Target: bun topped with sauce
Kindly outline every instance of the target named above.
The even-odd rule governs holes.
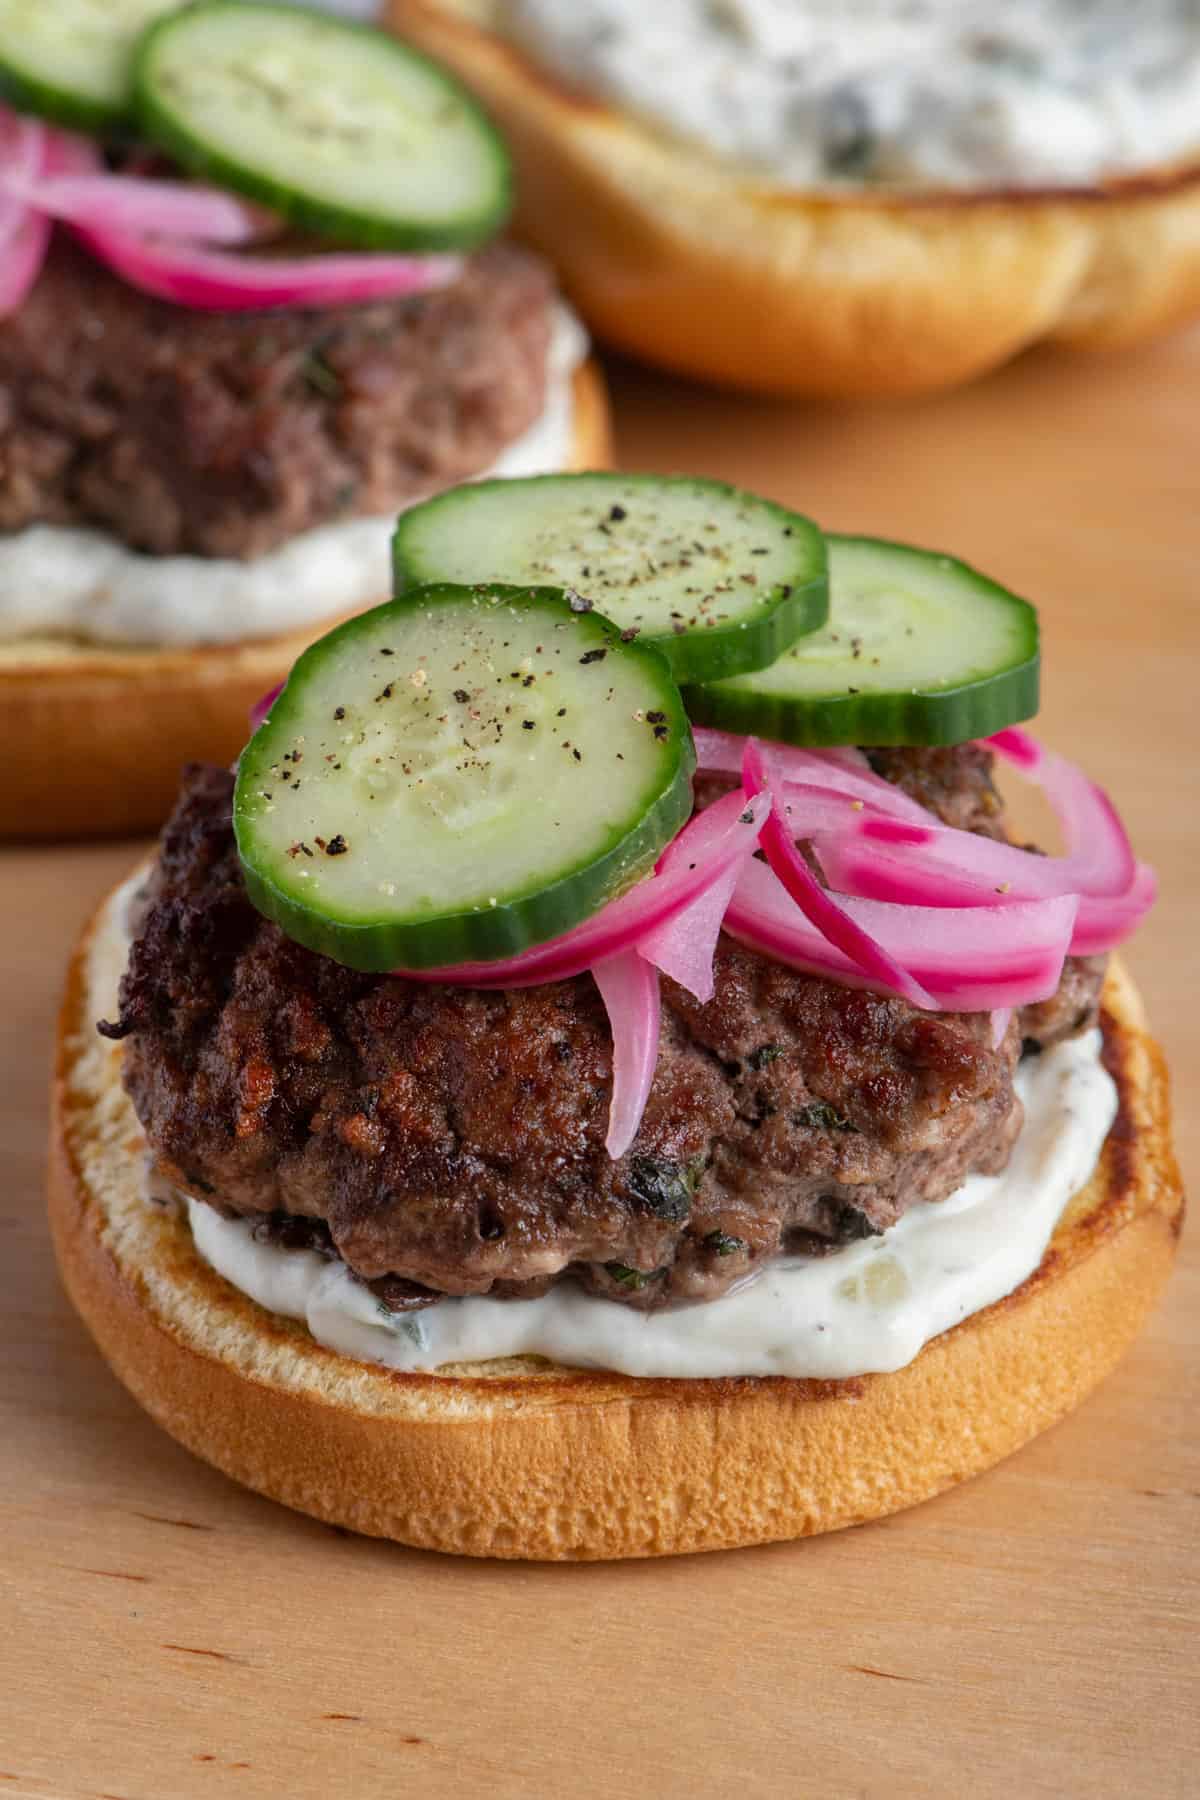
[[[839,7],[751,0],[715,7],[679,0],[654,8],[603,0],[563,9],[541,0],[391,0],[396,31],[447,59],[502,120],[517,155],[520,229],[554,259],[591,325],[616,344],[681,372],[767,392],[841,395],[915,392],[963,381],[1039,340],[1099,349],[1139,341],[1200,311],[1200,269],[1189,247],[1200,215],[1200,28],[1182,0],[1132,12],[1123,6]]]

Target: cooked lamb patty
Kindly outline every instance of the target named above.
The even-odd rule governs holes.
[[[1011,1081],[1022,1038],[1018,1022],[993,1050],[988,1015],[922,1014],[905,1003],[794,972],[721,938],[714,1000],[704,1007],[666,980],[661,1053],[653,1089],[635,1145],[615,1164],[603,1149],[611,1087],[611,1038],[602,1002],[590,976],[509,993],[442,987],[354,972],[294,944],[250,906],[241,877],[230,824],[232,777],[217,768],[193,768],[163,839],[110,1035],[127,1037],[125,1081],[166,1176],[227,1214],[258,1216],[268,1233],[304,1220],[393,1306],[421,1305],[443,1294],[531,1295],[568,1273],[594,1291],[640,1306],[715,1297],[781,1250],[819,1252],[888,1227],[915,1201],[945,1198],[969,1172],[1002,1168],[1022,1119]],[[979,753],[969,750],[941,762],[944,817],[980,786]],[[1071,1016],[1083,1023],[1082,988],[1071,999]]]
[[[540,261],[514,246],[491,246],[470,259],[461,280],[437,292],[338,310],[229,313],[194,312],[144,295],[108,272],[59,233],[34,291],[16,314],[0,323],[0,532],[38,523],[101,527],[141,552],[252,558],[309,528],[348,517],[380,514],[485,469],[542,411],[554,300],[552,278]]]

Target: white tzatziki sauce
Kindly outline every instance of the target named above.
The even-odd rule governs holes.
[[[500,27],[533,56],[567,80],[652,123],[786,186],[805,187],[852,183],[937,187],[1076,185],[1178,159],[1200,151],[1200,5],[1197,0],[815,0],[506,0],[500,0]]]
[[[359,518],[313,528],[252,561],[182,555],[155,557],[133,551],[105,532],[82,527],[35,525],[0,539],[0,645],[29,638],[66,637],[93,644],[185,648],[227,644],[290,632],[379,601],[390,590],[389,553],[396,512]],[[588,348],[583,329],[564,307],[558,313],[549,354],[544,409],[535,423],[477,478],[559,472],[570,465],[573,440],[572,377]]]
[[[612,1370],[643,1377],[781,1376],[834,1379],[899,1369],[913,1360],[928,1340],[1013,1291],[1034,1271],[1068,1202],[1089,1179],[1117,1110],[1116,1087],[1101,1062],[1101,1033],[1097,1030],[1024,1060],[1015,1079],[1027,1115],[1007,1169],[997,1176],[972,1175],[948,1200],[915,1205],[881,1237],[852,1244],[824,1258],[780,1257],[750,1283],[716,1300],[648,1313],[585,1294],[573,1281],[561,1282],[539,1299],[510,1301],[478,1297],[445,1299],[418,1313],[392,1314],[338,1262],[310,1250],[287,1249],[258,1240],[253,1221],[224,1219],[206,1203],[189,1198],[188,1211],[196,1248],[217,1272],[269,1311],[305,1322],[316,1341],[337,1352],[402,1371],[433,1371],[444,1365],[535,1353],[569,1366]]]

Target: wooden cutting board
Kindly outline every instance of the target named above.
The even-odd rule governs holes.
[[[1169,1296],[1125,1365],[1081,1412],[993,1473],[904,1516],[824,1540],[659,1564],[528,1568],[450,1561],[344,1536],[237,1489],[162,1436],[111,1378],[59,1292],[41,1216],[46,1064],[59,972],[72,932],[134,854],[132,846],[5,853],[0,864],[3,1027],[0,1249],[0,1794],[63,1800],[327,1800],[336,1796],[852,1796],[1180,1796],[1200,1793],[1200,1691],[1196,1683],[1200,1248],[1187,1238]],[[1184,1168],[1199,1166],[1196,910],[1200,648],[1200,334],[1130,358],[1094,364],[1039,354],[973,389],[906,408],[827,410],[736,400],[619,368],[613,374],[625,464],[724,475],[811,510],[825,523],[942,544],[978,562],[1041,604],[1047,641],[1044,733],[1110,785],[1166,892],[1131,956],[1175,1069]]]

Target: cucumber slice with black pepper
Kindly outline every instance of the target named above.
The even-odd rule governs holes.
[[[186,0],[0,0],[0,76],[20,105],[70,127],[104,131],[124,123],[132,108],[131,79],[134,47],[141,33],[163,14],[179,10]]]
[[[422,968],[506,957],[570,929],[646,873],[690,814],[694,748],[680,697],[661,658],[652,649],[622,642],[618,629],[597,615],[574,613],[560,590],[439,585],[420,589],[347,622],[304,653],[239,763],[234,814],[239,853],[253,904],[299,943],[359,970]]]
[[[795,745],[940,745],[985,736],[1037,713],[1039,688],[1039,636],[1036,609],[964,563],[941,554],[878,539],[832,535],[828,537],[831,613],[828,623],[759,672],[684,690],[692,721]]]
[[[504,144],[481,108],[448,72],[398,40],[370,27],[272,0],[200,0],[152,27],[138,43],[132,79],[141,127],[187,168],[263,203],[300,227],[333,235],[346,244],[395,249],[469,248],[489,237],[503,223],[511,203],[511,165]]]
[[[429,500],[401,516],[394,539],[396,590],[425,581],[505,580],[562,584],[621,628],[660,649],[679,681],[706,681],[765,666],[827,617],[826,559],[823,536],[812,522],[769,501],[714,481],[651,475],[589,473],[470,483]]]

